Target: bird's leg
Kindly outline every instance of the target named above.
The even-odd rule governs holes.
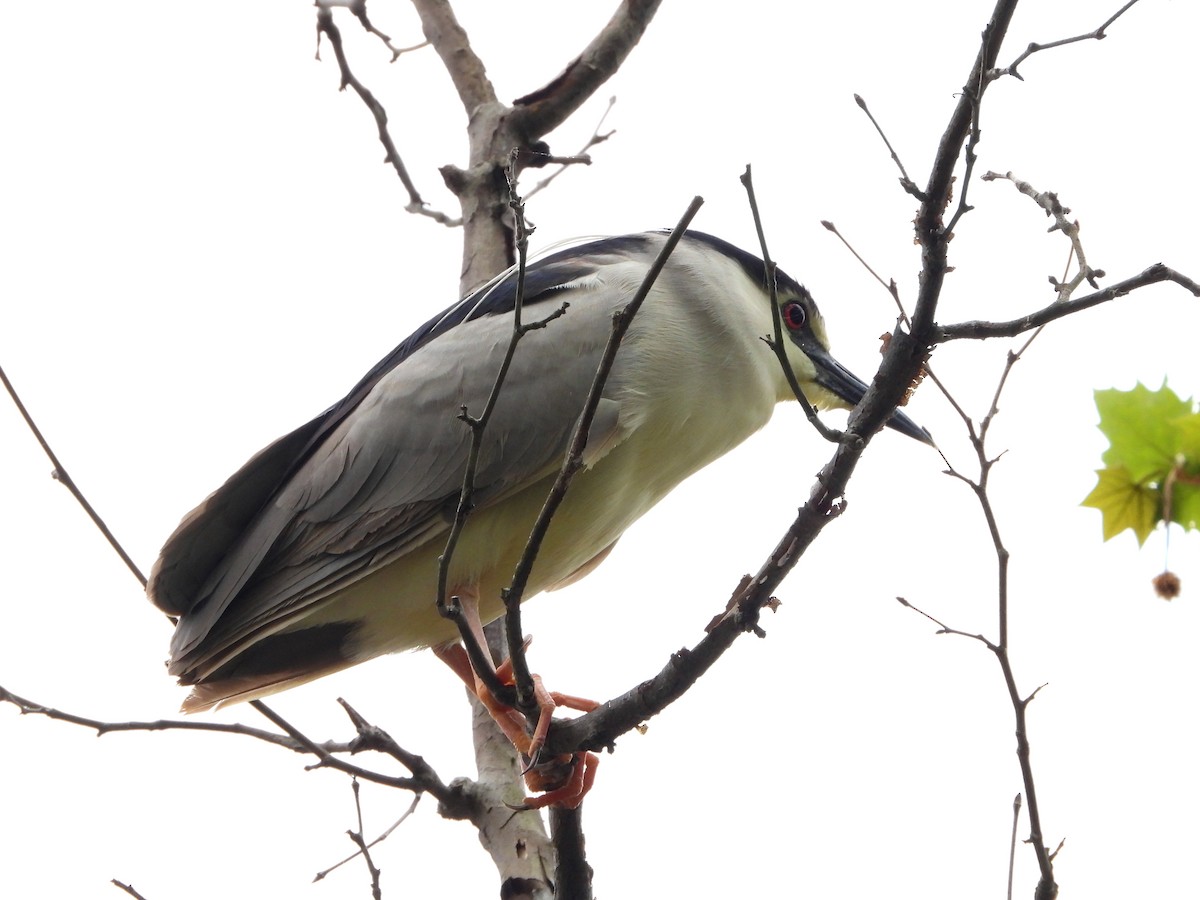
[[[488,711],[497,725],[514,746],[523,752],[529,741],[525,728],[524,718],[519,711],[500,701],[488,687],[463,645],[457,642],[433,647],[433,652],[457,674]],[[462,616],[468,635],[474,639],[481,661],[490,667],[490,674],[496,683],[504,684],[491,660],[478,609],[478,592],[473,588],[464,588],[454,591],[462,610]]]
[[[477,644],[485,654],[490,655],[487,641],[479,612],[478,597],[478,591],[473,588],[461,590],[457,592],[463,608],[467,625]]]
[[[537,765],[540,752],[545,742],[555,709],[564,707],[584,712],[591,712],[601,705],[589,699],[547,690],[540,675],[531,673],[534,701],[538,709],[538,717],[533,734],[529,740],[527,749],[516,745],[531,761],[531,768]],[[504,684],[511,684],[513,680],[512,665],[511,660],[505,660],[496,669],[497,676]],[[522,648],[527,649],[532,639],[527,637]]]
[[[521,752],[525,752],[530,740],[525,728],[525,719],[519,711],[497,700],[475,673],[467,654],[461,644],[455,643],[432,647],[433,653],[454,671],[487,710],[497,725],[513,745]]]
[[[555,709],[562,706],[586,712],[596,709],[600,705],[594,701],[546,690],[541,676],[532,674],[535,701],[540,711],[532,738],[526,733],[524,717],[512,708],[500,703],[481,684],[479,697],[501,729],[530,763],[524,773],[528,788],[541,796],[527,798],[520,809],[536,809],[556,805],[571,809],[577,808],[593,785],[599,758],[591,752],[564,754],[542,761],[540,757]],[[497,669],[498,676],[507,683],[511,682],[511,664],[506,660]]]
[[[546,739],[554,710],[560,706],[587,712],[594,710],[599,704],[590,700],[547,690],[540,676],[532,675],[535,702],[538,708],[538,716],[532,737],[526,731],[526,718],[522,713],[497,698],[480,676],[463,646],[457,643],[433,646],[434,654],[449,666],[476,696],[511,743],[530,762],[525,774],[527,785],[541,796],[527,800],[524,807],[532,809],[557,804],[569,808],[577,808],[594,781],[598,757],[591,753],[566,754],[543,762],[538,757]],[[474,590],[461,590],[457,592],[468,631],[485,653],[487,645],[478,611],[478,598]],[[511,685],[513,680],[511,660],[506,660],[490,672],[501,684]]]
[[[457,589],[450,594],[447,602],[438,601],[439,614],[454,621],[474,675],[467,682],[474,689],[474,680],[481,680],[492,693],[503,699],[508,699],[510,693],[496,675],[494,664],[478,611],[478,590],[473,586]]]
[[[431,648],[433,653],[453,671],[466,685],[474,693],[476,682],[474,672],[466,653],[461,644],[456,643],[436,645]]]

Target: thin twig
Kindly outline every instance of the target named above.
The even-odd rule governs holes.
[[[520,596],[510,600],[509,591],[502,591],[505,608],[505,636],[511,665],[518,709],[531,712],[536,709],[532,676],[529,669],[525,649],[526,645],[520,614]],[[513,350],[522,333],[520,323],[520,312],[526,274],[529,235],[532,231],[525,216],[525,204],[517,189],[519,171],[520,149],[513,151],[507,173],[510,197],[509,205],[513,213],[515,244],[518,256],[518,298],[514,318]],[[495,389],[500,390],[499,378]]]
[[[990,650],[996,651],[996,645],[985,636],[979,633],[972,633],[949,626],[934,616],[903,597],[897,595],[896,599],[900,604],[922,616],[938,626],[937,634],[945,634],[959,636],[980,642]],[[952,473],[957,477],[962,478],[956,473]]]
[[[965,636],[981,642],[991,651],[999,663],[1016,722],[1017,755],[1028,804],[1030,838],[1041,874],[1036,896],[1042,900],[1049,900],[1057,894],[1052,861],[1044,842],[1028,737],[1026,709],[1041,688],[1024,698],[1019,693],[1009,653],[1009,552],[1003,542],[989,491],[990,474],[998,458],[989,457],[986,448],[987,432],[999,409],[1001,395],[1013,368],[1020,359],[1022,353],[1037,336],[1036,331],[1018,352],[1009,352],[990,405],[978,429],[957,404],[975,454],[979,475],[975,478],[964,475],[952,467],[947,473],[969,486],[976,497],[992,540],[996,558],[998,640],[994,642],[979,634],[972,634],[950,627],[902,598],[897,598],[904,604],[937,624],[941,633]]]
[[[561,167],[539,182],[529,191],[524,196],[528,200],[547,187],[557,178],[566,171],[570,164],[577,163],[591,164],[591,158],[588,152],[592,147],[604,142],[615,134],[615,129],[602,134],[600,130],[616,102],[616,96],[611,96],[592,134],[579,151],[572,157],[560,162],[558,158],[551,157],[546,163],[559,162]]]
[[[565,303],[547,317],[531,324],[525,324],[522,319],[526,277],[529,229],[524,216],[524,204],[516,190],[516,150],[506,172],[510,189],[510,205],[514,214],[518,260],[515,268],[517,280],[513,314],[513,327],[506,350],[483,408],[478,416],[472,416],[465,406],[458,417],[471,429],[471,439],[458,504],[443,553],[439,557],[437,602],[439,611],[458,625],[462,640],[476,674],[494,696],[506,704],[526,708],[532,695],[532,686],[522,649],[512,655],[516,687],[501,683],[495,674],[494,665],[471,631],[455,598],[450,597],[449,571],[457,545],[473,511],[477,472],[485,434],[502,392],[520,341],[531,331],[545,326],[568,311]]]
[[[111,731],[184,730],[209,731],[222,731],[247,735],[295,750],[300,749],[282,740],[280,736],[238,724],[228,725],[191,720],[159,720],[152,722],[105,723],[34,704],[14,695],[0,687],[0,700],[14,703],[25,713],[34,713],[96,729],[99,735]],[[0,378],[28,426],[52,463],[57,479],[65,484],[143,588],[147,583],[145,577],[65,470],[22,402],[8,378],[0,367]],[[269,713],[269,708],[260,701],[255,701],[251,704]],[[167,617],[174,624],[176,619]]]
[[[334,49],[341,75],[340,91],[350,87],[354,89],[373,116],[377,125],[378,137],[386,152],[384,162],[392,166],[409,196],[409,201],[405,208],[410,213],[426,216],[447,227],[458,227],[462,225],[462,220],[432,209],[424,201],[411,178],[390,134],[386,110],[370,91],[355,77],[350,68],[343,47],[340,31],[334,23],[332,13],[328,7],[318,4],[317,21],[318,43],[321,35],[326,35]]]
[[[963,95],[970,104],[970,124],[969,135],[963,151],[964,167],[959,194],[959,201],[954,213],[945,229],[948,239],[953,237],[954,229],[963,216],[974,209],[967,200],[969,190],[975,165],[977,161],[977,148],[982,136],[980,121],[983,93],[988,82],[981,75],[974,87],[968,86],[964,88]],[[949,192],[944,196],[947,207],[952,198]]]
[[[989,171],[982,176],[983,181],[1008,180],[1023,194],[1030,197],[1049,217],[1053,217],[1054,223],[1047,231],[1060,231],[1070,239],[1072,253],[1078,267],[1076,275],[1068,281],[1066,272],[1061,280],[1049,279],[1056,289],[1058,302],[1065,302],[1085,280],[1093,289],[1100,289],[1096,279],[1105,277],[1105,271],[1089,267],[1079,234],[1080,228],[1078,221],[1069,221],[1066,216],[1072,211],[1061,204],[1057,194],[1051,191],[1039,192],[1028,182],[1018,179],[1010,171],[1002,175]]]
[[[398,48],[393,45],[390,37],[375,27],[368,17],[366,0],[317,0],[316,5],[321,8],[330,9],[336,6],[346,6],[353,15],[358,18],[364,29],[369,33],[379,38],[392,54],[391,62],[395,62],[403,54],[417,50],[430,45],[429,41],[425,40],[415,45],[403,48]]]
[[[900,182],[904,190],[923,202],[925,197],[918,187],[910,178],[898,155],[881,127],[869,109],[865,101],[859,94],[855,93],[854,98],[856,103],[867,116],[886,146],[893,160],[899,169],[901,174]]]
[[[614,316],[611,334],[600,361],[573,435],[567,455],[535,523],[506,595],[506,605],[516,605],[523,599],[532,568],[554,515],[564,499],[574,477],[581,467],[589,431],[622,340],[674,249],[703,203],[702,197],[695,197],[675,227],[665,240],[662,248],[630,302]]]
[[[17,695],[0,686],[0,702],[6,702],[16,706],[22,715],[38,715],[95,730],[98,736],[119,732],[181,730],[241,734],[298,752],[308,752],[306,748],[286,736],[237,723],[223,723],[207,722],[195,719],[111,722],[92,719],[40,704]],[[345,749],[345,745],[327,745],[326,749],[331,752]]]
[[[1174,282],[1195,296],[1200,297],[1200,284],[1175,270],[1157,262],[1137,275],[1087,295],[1062,302],[1056,301],[1036,312],[1006,322],[969,321],[947,326],[933,326],[931,330],[931,343],[965,339],[986,339],[1014,336],[1081,311],[1129,294],[1135,290],[1162,282]]]
[[[810,423],[825,440],[836,443],[842,440],[843,432],[829,427],[822,421],[811,403],[802,391],[787,355],[782,333],[782,322],[777,294],[776,265],[770,256],[753,185],[751,165],[747,165],[740,180],[745,189],[756,230],[765,267],[772,318],[773,336],[764,339],[775,355],[792,392]]]
[[[351,777],[351,784],[355,807],[357,823],[357,829],[346,832],[351,840],[358,848],[358,855],[361,855],[367,868],[371,879],[372,893],[373,900],[381,900],[382,894],[380,882],[381,872],[375,865],[371,857],[368,844],[365,839],[365,830],[363,822],[359,783],[357,777]]]
[[[902,325],[911,330],[911,320],[901,300],[895,279],[884,282],[882,278],[845,237],[833,222],[822,220],[821,224],[838,238],[855,258],[876,280],[888,293],[896,304]],[[921,371],[921,376],[929,378],[938,388],[947,401],[965,418],[964,413],[936,374],[932,366],[926,362]],[[942,455],[942,450],[934,445],[936,450]]]
[[[440,800],[453,800],[452,790],[435,777],[401,777],[385,775],[345,762],[333,755],[333,751],[309,738],[275,712],[260,701],[254,700],[249,704],[279,727],[306,750],[318,758],[318,763],[309,768],[331,768],[370,781],[388,786],[414,791],[427,791]],[[357,748],[353,742],[350,746],[351,753]]]
[[[911,328],[911,322],[899,295],[898,286],[893,278],[886,282],[880,276],[839,231],[835,224],[827,220],[821,220],[822,226],[835,235],[856,259],[884,288],[892,298],[896,305],[901,319],[906,328]]]
[[[1023,81],[1023,77],[1018,70],[1018,66],[1026,59],[1035,53],[1086,40],[1103,40],[1107,35],[1105,30],[1139,0],[1129,0],[1118,11],[1111,16],[1098,28],[1091,32],[1046,43],[1031,42],[1023,52],[1007,67],[990,70],[987,74],[988,80],[995,80],[1008,75]]]
[[[975,148],[980,136],[979,113],[986,89],[993,79],[989,78],[1017,5],[1015,0],[998,0],[981,40],[979,51],[938,147],[922,203],[914,222],[923,262],[917,303],[913,313],[912,335],[927,347],[936,343],[940,332],[935,323],[937,304],[949,267],[947,258],[949,242],[958,219],[969,210],[964,187],[957,211],[948,224],[942,221],[961,154],[965,153],[966,182],[975,163]],[[957,476],[972,485],[993,538],[997,561],[997,602],[1001,631],[998,644],[989,644],[1000,665],[1016,717],[1017,751],[1029,806],[1031,835],[1041,874],[1035,895],[1036,900],[1052,900],[1057,894],[1052,864],[1044,846],[1029,755],[1025,713],[1029,699],[1019,697],[1008,656],[1007,609],[1008,595],[1007,552],[1002,543],[986,489],[987,475],[993,462],[986,457],[982,441],[964,416],[980,464],[980,477],[976,482]],[[891,349],[885,356],[885,367],[892,353]],[[1059,310],[1069,304],[1057,304]]]
[[[403,750],[382,731],[375,736],[360,729],[359,738],[351,742],[317,742],[305,736],[258,700],[251,704],[287,732],[282,734],[255,728],[239,723],[218,723],[199,721],[194,719],[114,722],[100,721],[36,703],[0,687],[0,702],[12,703],[22,714],[37,715],[95,730],[99,737],[111,733],[170,730],[237,734],[253,738],[297,753],[317,755],[319,762],[318,767],[330,767],[382,785],[431,794],[455,810],[461,806],[462,792],[444,784],[422,758]],[[385,753],[408,767],[414,774],[413,778],[397,777],[347,764],[336,758],[334,754],[360,752],[364,750],[374,750]],[[457,814],[452,817],[464,818],[467,814]]]
[[[404,813],[391,825],[366,845],[368,848],[376,846],[387,838],[405,821],[414,813],[423,795],[417,792]],[[357,858],[363,852],[359,850],[318,873],[314,876],[313,883],[322,880],[335,870]]]
[[[2,367],[0,367],[0,379],[23,419],[53,466],[52,477],[64,485],[71,493],[130,571],[144,588],[148,582],[146,578],[81,491],[63,466],[29,413]]]
[[[1015,866],[1015,855],[1020,811],[1022,807],[1022,796],[1019,792],[1015,796],[1013,804],[1013,818],[1010,842],[1010,853],[1006,899],[1012,900],[1013,883]]]
[[[109,882],[137,900],[148,900],[144,896],[134,889],[132,885],[124,883],[114,878]]]

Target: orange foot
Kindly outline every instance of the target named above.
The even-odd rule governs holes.
[[[535,765],[528,770],[525,776],[527,786],[533,791],[542,792],[539,796],[526,799],[520,808],[527,809],[538,809],[554,805],[569,809],[577,809],[593,785],[599,760],[598,756],[590,751],[560,756],[547,762]],[[562,779],[564,766],[568,766],[565,783]]]
[[[591,752],[567,754],[545,760],[539,759],[555,708],[563,707],[589,713],[600,705],[594,701],[547,690],[540,676],[532,675],[535,701],[540,712],[532,737],[526,732],[525,717],[517,710],[497,700],[476,675],[462,646],[455,644],[433,648],[436,655],[454,670],[475,694],[501,730],[528,762],[525,778],[529,789],[542,795],[526,799],[521,809],[537,809],[555,805],[570,809],[577,808],[593,785],[599,758]],[[514,684],[510,661],[506,660],[495,671],[501,683]]]

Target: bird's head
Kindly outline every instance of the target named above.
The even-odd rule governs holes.
[[[784,346],[798,384],[809,402],[818,409],[851,408],[859,402],[866,392],[868,386],[831,356],[824,320],[812,297],[806,289],[781,272],[777,272],[776,297]],[[924,443],[932,443],[929,433],[898,409],[886,423],[889,427]]]

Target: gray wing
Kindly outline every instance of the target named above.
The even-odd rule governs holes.
[[[356,405],[317,444],[253,515],[246,517],[253,500],[240,501],[229,485],[260,485],[298,448],[312,441],[321,428],[317,419],[260,453],[221,490],[184,521],[179,533],[206,529],[213,548],[227,540],[225,552],[195,549],[196,540],[170,540],[152,578],[152,598],[183,613],[172,644],[172,671],[178,674],[270,623],[282,621],[446,531],[461,487],[471,430],[456,417],[464,405],[476,415],[483,409],[511,335],[511,311],[462,321],[428,341],[379,376]],[[477,478],[477,506],[487,505],[558,468],[610,331],[611,312],[629,298],[625,284],[613,289],[596,276],[592,267],[566,270],[572,278],[548,295],[555,303],[538,303],[526,308],[526,319],[551,312],[560,300],[571,304],[565,315],[523,338],[483,442]],[[619,404],[608,398],[593,425],[591,440],[610,448],[619,429]]]

